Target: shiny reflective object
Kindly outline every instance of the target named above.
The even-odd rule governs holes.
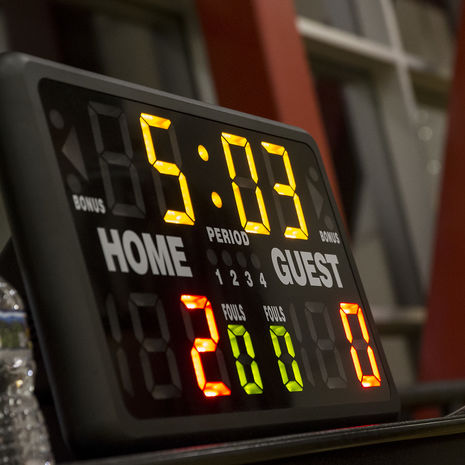
[[[0,277],[0,463],[12,465],[50,465],[54,463],[50,447],[48,435],[34,392],[35,364],[32,357],[32,348],[24,305],[17,291]]]

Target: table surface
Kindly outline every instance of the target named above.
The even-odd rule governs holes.
[[[230,465],[265,462],[269,465],[280,464],[333,464],[346,463],[378,465],[389,464],[445,464],[449,465],[465,463],[465,416],[451,416],[437,419],[390,423],[305,433],[226,443],[214,444],[117,457],[70,462],[62,465],[149,465],[212,464]]]

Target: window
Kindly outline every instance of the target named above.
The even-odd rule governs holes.
[[[57,29],[58,45],[63,63],[137,83],[183,96],[211,101],[213,98],[204,56],[194,10],[187,1],[177,2],[158,1],[148,2],[128,2],[121,0],[115,0],[100,2],[77,1],[57,1],[53,7],[53,15]]]
[[[194,3],[189,0],[179,0],[175,2],[168,0],[104,0],[97,2],[89,0],[27,0],[23,2],[4,2],[0,17],[0,52],[6,50],[10,41],[12,48],[80,68],[131,81],[169,92],[214,103],[215,99],[202,38],[197,20]],[[10,229],[0,201],[0,249],[10,237]]]
[[[306,44],[309,60],[315,79],[320,105],[339,179],[356,261],[375,317],[383,326],[389,321],[409,327],[409,342],[411,338],[411,321],[417,325],[422,321],[429,280],[432,243],[441,175],[442,157],[447,120],[446,105],[453,58],[453,14],[460,2],[452,0],[349,0],[340,8],[342,2],[294,0],[297,13],[297,26]],[[406,373],[405,365],[415,366],[415,352],[405,353],[406,342],[392,344],[386,341],[386,352],[397,383],[406,385],[414,380],[415,372]]]

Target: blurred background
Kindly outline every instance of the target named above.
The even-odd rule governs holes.
[[[434,268],[437,218],[441,209],[441,193],[446,153],[450,157],[461,155],[446,150],[448,137],[460,137],[449,133],[450,102],[462,0],[241,0],[219,2],[212,0],[18,0],[0,2],[0,51],[17,50],[177,94],[302,126],[317,139],[344,217],[359,270],[397,386],[401,391],[406,419],[417,406],[435,405],[435,414],[447,413],[462,404],[465,398],[465,359],[459,350],[447,349],[464,366],[462,374],[446,368],[440,374],[427,369],[433,362],[423,347],[434,348],[442,343],[425,333],[429,313],[439,314],[451,326],[457,325],[454,310],[436,308],[431,299],[433,276],[444,276],[444,270]],[[10,235],[4,214],[0,219],[0,248]]]

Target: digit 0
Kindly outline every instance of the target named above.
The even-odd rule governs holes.
[[[174,129],[169,119],[164,118],[149,114],[141,113],[140,118],[140,123],[145,144],[148,161],[160,174],[177,177],[184,205],[184,211],[171,210],[166,208],[166,201],[161,187],[161,183],[156,183],[159,206],[165,222],[178,224],[193,225],[195,221],[194,213],[189,190],[186,177],[179,168],[181,164],[181,157],[178,146]],[[156,128],[168,131],[169,136],[174,158],[178,163],[173,163],[160,160],[157,156],[154,146],[151,130],[151,128]]]
[[[250,144],[246,138],[239,136],[222,132],[221,139],[229,174],[232,181],[233,192],[241,224],[245,231],[250,233],[270,235],[270,227],[262,193],[258,185],[258,176]],[[254,189],[254,191],[260,214],[260,222],[251,221],[247,218],[241,193],[241,188]],[[249,170],[253,183],[250,180],[237,176],[231,150],[231,146],[243,147],[245,152]]]
[[[242,387],[247,394],[261,394],[263,391],[263,386],[259,369],[257,362],[255,360],[255,354],[251,338],[249,332],[245,329],[244,325],[234,325],[230,324],[228,327],[228,333],[233,355],[236,360],[236,367],[240,383]],[[238,338],[242,338],[246,350],[245,354],[241,352],[238,341]],[[246,372],[246,368],[251,373],[253,381],[249,380]]]
[[[283,383],[289,392],[303,391],[303,383],[302,378],[298,364],[295,358],[295,353],[290,334],[284,326],[280,325],[271,325],[269,329],[275,354],[278,359],[278,365]],[[280,340],[284,341],[285,353],[283,353],[282,346]],[[293,379],[288,375],[291,370]]]
[[[300,227],[285,226],[282,213],[280,219],[285,228],[284,235],[286,238],[295,239],[308,239],[308,231],[300,199],[296,192],[296,184],[288,153],[284,147],[266,142],[261,142],[262,146],[268,154],[278,155],[282,158],[289,184],[285,184],[275,183],[273,188],[279,196],[286,196],[292,198],[298,221]],[[271,167],[267,159],[266,158],[266,163],[271,184],[273,184],[273,177]],[[279,205],[278,210],[282,211]]]
[[[357,376],[363,387],[368,388],[378,386],[380,386],[381,381],[378,367],[374,353],[369,343],[370,341],[364,315],[361,308],[358,304],[350,303],[340,303],[340,314],[347,340],[350,342],[351,346],[350,352]],[[359,352],[363,350],[353,336],[349,320],[349,316],[352,316],[351,320],[355,320],[358,322],[363,338],[364,344],[366,344],[366,354],[367,354],[371,369],[372,374],[365,374],[362,369],[359,356]]]
[[[226,368],[223,356],[221,351],[217,346],[219,340],[219,336],[216,323],[211,304],[205,296],[187,295],[181,295],[180,299],[185,308],[189,313],[198,310],[203,310],[206,318],[210,336],[209,338],[199,338],[194,336],[194,332],[192,324],[189,318],[184,317],[185,313],[183,313],[184,321],[187,333],[189,338],[193,343],[191,351],[191,358],[198,386],[203,392],[206,397],[227,396],[231,394],[229,387],[223,381],[207,381],[201,357],[201,353],[211,352],[215,352],[221,375],[223,379],[227,378]]]

